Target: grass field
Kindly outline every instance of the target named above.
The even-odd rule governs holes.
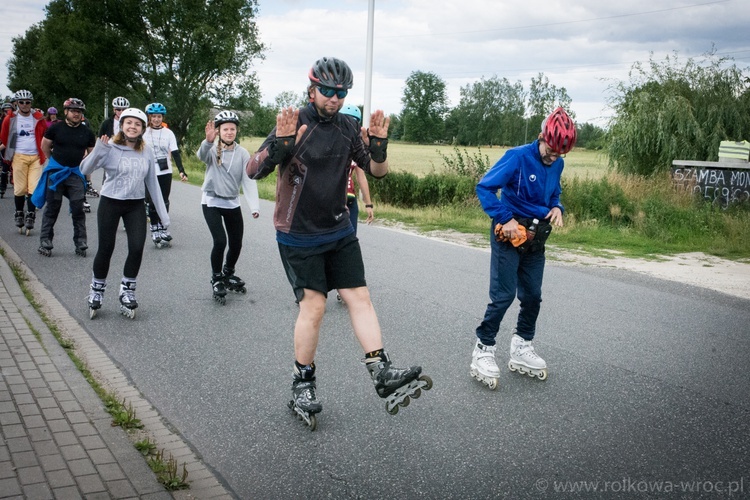
[[[405,171],[421,176],[431,172],[440,172],[444,170],[443,155],[451,157],[456,155],[456,150],[453,146],[445,145],[420,145],[395,141],[388,144],[388,156],[391,171]],[[599,178],[608,172],[606,155],[600,152],[580,149],[575,149],[565,157],[565,175],[586,178]],[[457,147],[461,154],[467,153],[473,158],[477,153],[487,157],[491,166],[503,155],[507,148],[495,147]],[[243,138],[242,144],[248,151],[255,152],[265,138]]]

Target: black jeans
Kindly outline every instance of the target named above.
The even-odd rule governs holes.
[[[98,233],[98,248],[93,265],[94,279],[105,280],[108,274],[111,258],[114,251],[119,225],[121,218],[125,226],[128,245],[128,254],[124,264],[123,277],[134,279],[137,277],[141,265],[146,236],[146,222],[145,205],[143,199],[127,200],[120,200],[101,196],[97,213]]]
[[[87,244],[87,235],[85,213],[83,209],[85,198],[85,184],[79,176],[73,174],[60,183],[55,190],[49,189],[49,183],[46,191],[45,204],[40,234],[40,240],[47,240],[52,241],[54,237],[54,227],[62,205],[63,197],[68,197],[73,225],[73,240],[76,247]]]

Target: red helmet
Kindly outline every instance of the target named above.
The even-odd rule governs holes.
[[[557,107],[545,120],[542,127],[542,137],[545,143],[555,152],[561,154],[566,154],[574,147],[577,137],[575,124],[562,107]]]

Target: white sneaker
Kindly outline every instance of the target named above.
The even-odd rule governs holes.
[[[510,352],[510,359],[508,364],[510,371],[518,371],[523,374],[533,377],[535,376],[541,380],[545,380],[548,374],[546,361],[537,355],[530,341],[524,339],[518,335],[514,334],[511,341]]]

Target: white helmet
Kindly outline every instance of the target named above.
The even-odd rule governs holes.
[[[228,123],[232,123],[239,126],[239,118],[237,114],[231,111],[225,111],[227,110],[219,112],[214,119],[214,125],[217,129],[221,124]]]
[[[133,117],[137,118],[143,122],[144,130],[147,125],[147,118],[144,112],[137,108],[128,108],[123,111],[120,117],[120,123],[124,122],[125,118],[129,117]]]
[[[112,102],[112,104],[113,108],[118,109],[125,109],[130,107],[130,103],[128,99],[124,97],[119,96],[115,98],[114,98]]]
[[[33,96],[31,92],[27,90],[18,90],[14,95],[14,100],[18,101],[19,100],[33,100]]]

